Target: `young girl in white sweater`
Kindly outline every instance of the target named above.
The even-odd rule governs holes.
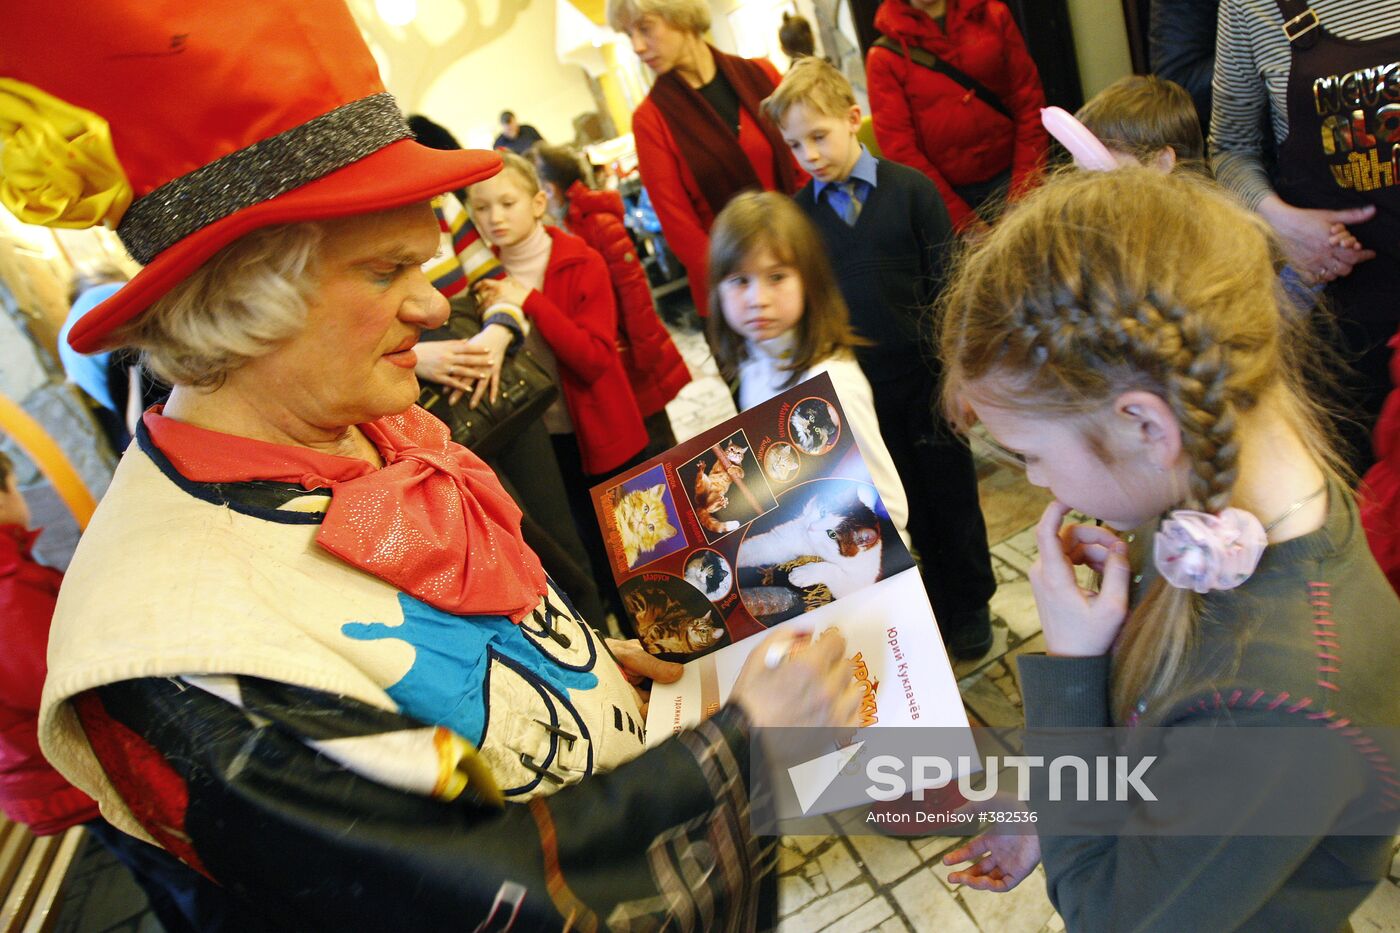
[[[875,485],[906,547],[907,498],[879,429],[871,389],[851,350],[861,341],[851,330],[847,308],[834,278],[821,237],[794,200],[777,192],[753,192],[736,196],[717,217],[710,234],[708,339],[724,378],[738,385],[738,408],[745,411],[822,372],[829,375]]]

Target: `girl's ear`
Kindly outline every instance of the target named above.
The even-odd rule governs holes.
[[[542,189],[534,194],[531,200],[532,204],[532,211],[534,218],[538,221],[543,217],[548,205],[548,195],[546,191]]]
[[[1157,151],[1151,158],[1150,162],[1151,166],[1164,174],[1169,174],[1174,168],[1177,162],[1177,155],[1174,149],[1170,146],[1164,146],[1161,150]]]
[[[1135,452],[1145,458],[1148,463],[1162,471],[1169,470],[1177,464],[1183,449],[1181,424],[1166,401],[1154,393],[1135,389],[1119,396],[1113,402],[1114,427],[1124,453],[1131,455]]]

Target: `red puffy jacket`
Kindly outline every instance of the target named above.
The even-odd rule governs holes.
[[[31,560],[30,547],[37,534],[15,525],[0,526],[0,679],[0,808],[11,820],[28,825],[36,835],[54,834],[99,816],[97,804],[65,780],[43,757],[37,739],[37,721],[42,689],[46,674],[46,653],[49,629],[62,575]]]
[[[971,207],[956,194],[953,187],[986,181],[1010,168],[1013,196],[1034,184],[1048,148],[1048,136],[1039,119],[1045,100],[1038,73],[1008,8],[997,0],[947,0],[946,29],[902,0],[884,0],[875,16],[876,29],[905,49],[918,46],[956,67],[991,90],[1015,117],[1013,122],[949,77],[918,64],[902,53],[872,46],[867,59],[867,77],[873,127],[884,157],[924,171],[938,186],[955,227],[961,229],[974,217]]]
[[[581,239],[553,226],[544,228],[553,241],[542,290],[531,290],[522,307],[557,359],[562,396],[573,424],[586,473],[599,476],[619,466],[643,450],[649,438],[617,349],[618,321],[612,286],[604,259]]]
[[[1400,593],[1400,331],[1388,343],[1393,349],[1390,366],[1393,389],[1387,398],[1374,430],[1374,448],[1377,460],[1364,477],[1360,502],[1361,516],[1371,550],[1396,591]]]
[[[576,181],[566,192],[569,206],[566,221],[569,231],[580,237],[604,258],[611,278],[619,316],[619,350],[640,410],[644,418],[660,412],[692,378],[689,370],[657,314],[646,274],[623,221],[624,206],[621,196],[615,191],[590,189]]]

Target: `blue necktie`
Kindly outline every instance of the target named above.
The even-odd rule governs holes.
[[[860,214],[862,205],[858,196],[859,188],[859,180],[851,178],[837,185],[831,186],[829,200],[838,215],[849,225],[854,226]]]

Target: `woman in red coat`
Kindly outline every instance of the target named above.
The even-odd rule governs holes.
[[[553,214],[602,256],[606,263],[617,303],[619,351],[650,438],[648,453],[656,454],[675,446],[676,441],[664,408],[692,378],[691,373],[657,314],[647,276],[624,222],[624,205],[617,191],[588,189],[577,154],[566,147],[539,146],[533,150],[535,165]]]
[[[876,13],[875,26],[895,48],[873,45],[867,58],[867,78],[874,131],[885,157],[921,170],[938,185],[956,229],[982,226],[977,208],[1007,188],[1013,197],[1035,183],[1049,145],[1038,114],[1046,102],[1037,71],[1008,8],[998,0],[884,0]],[[962,75],[933,70],[918,61],[930,54]]]
[[[702,316],[708,313],[707,283],[709,230],[715,216],[734,195],[750,188],[795,193],[806,180],[774,127],[761,113],[759,103],[775,89],[782,76],[764,59],[747,60],[722,53],[706,43],[702,36],[710,24],[710,10],[704,0],[608,0],[608,21],[615,30],[628,34],[635,54],[658,76],[651,91],[632,116],[640,172],[670,246],[687,270],[695,305]]]

